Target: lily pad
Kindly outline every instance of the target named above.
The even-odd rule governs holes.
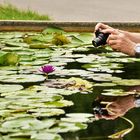
[[[8,92],[12,92],[17,91],[23,89],[23,86],[21,85],[8,85],[0,84],[0,93]]]
[[[135,94],[137,93],[134,91],[125,91],[121,89],[105,89],[107,90],[103,90],[106,92],[101,93],[102,95],[111,96],[125,96]]]
[[[78,118],[86,118],[93,117],[93,114],[87,113],[67,113],[66,115],[67,117]]]
[[[39,130],[44,128],[48,128],[55,124],[55,122],[56,124],[55,119],[50,119],[41,121],[34,118],[28,117],[26,118],[21,118],[13,120],[10,120],[3,123],[2,126],[4,128],[9,128],[14,129],[19,128],[23,130]]]
[[[46,139],[47,138],[49,140],[63,140],[61,136],[57,134],[53,133],[45,132],[38,132],[40,133],[33,134],[31,137],[31,139],[40,140],[44,140],[44,137]]]
[[[139,86],[140,84],[140,80],[138,79],[120,79],[122,80],[117,80],[113,81],[115,84],[125,86]]]
[[[98,73],[100,74],[93,74],[93,76],[92,77],[88,77],[96,81],[101,81],[105,82],[114,81],[121,80],[121,78],[119,77],[114,77],[110,74],[102,73]]]
[[[75,123],[71,122],[72,123],[68,122],[59,122],[58,127],[55,127],[49,130],[49,132],[65,133],[68,132],[74,132],[80,130],[86,129],[87,128],[87,124],[86,124],[79,122],[73,122]]]
[[[116,86],[118,84],[112,83],[97,83],[93,85],[93,86],[97,87],[95,86],[104,87]]]
[[[31,113],[32,113],[33,116],[38,117],[46,117],[57,116],[65,113],[64,110],[60,109],[52,109],[40,108],[36,108],[38,109],[32,109],[27,111]]]
[[[83,118],[85,117],[81,118],[72,118],[69,117],[65,118],[61,118],[61,121],[66,122],[76,123],[74,122],[86,123],[91,122],[89,118]]]
[[[25,75],[22,74],[18,74],[20,75],[16,75],[4,76],[0,76],[0,82],[5,83],[22,83],[20,84],[27,83],[32,83],[43,82],[45,79],[45,77],[41,75],[36,75],[32,74],[28,75],[24,74]]]

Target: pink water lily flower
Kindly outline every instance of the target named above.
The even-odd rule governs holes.
[[[55,71],[55,70],[54,66],[47,64],[49,65],[45,65],[40,68],[39,71],[46,74],[51,73],[54,71]]]

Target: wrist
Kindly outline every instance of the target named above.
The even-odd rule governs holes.
[[[131,56],[136,56],[136,50],[135,52],[136,43],[135,43],[131,41],[130,40],[128,47],[127,52],[128,50],[127,54]]]

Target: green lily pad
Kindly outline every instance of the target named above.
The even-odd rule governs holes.
[[[106,87],[115,86],[118,84],[112,83],[97,83],[92,86]]]
[[[0,51],[0,65],[4,66],[15,65],[19,62],[19,58],[20,58],[18,54],[13,52],[8,52]]]
[[[66,114],[67,117],[78,118],[86,118],[93,117],[93,114],[87,113],[70,113]]]
[[[70,122],[72,123],[68,122],[59,122],[58,127],[55,127],[51,129],[49,129],[49,132],[54,132],[52,133],[56,132],[59,133],[74,132],[80,130],[86,129],[87,128],[87,124],[86,124],[79,122]]]
[[[69,118],[61,118],[61,121],[65,122],[76,123],[74,122],[86,123],[91,122],[89,118],[73,118],[67,117]]]
[[[61,136],[57,134],[53,133],[45,132],[38,132],[40,133],[36,133],[31,136],[31,139],[40,140],[44,140],[44,137],[46,139],[47,138],[49,140],[63,140]]]
[[[68,113],[70,114],[66,114],[67,118],[61,118],[61,121],[68,122],[80,122],[83,123],[81,122],[85,123],[92,122],[94,120],[93,117],[94,119],[93,114],[85,113]]]
[[[125,96],[135,94],[137,93],[134,91],[124,91],[121,89],[107,89],[103,91],[106,91],[100,94],[103,94],[101,95],[112,96]]]
[[[0,82],[5,83],[22,83],[20,84],[27,83],[32,83],[43,82],[45,79],[45,77],[41,75],[36,75],[32,74],[28,75],[24,74],[25,75],[22,74],[18,74],[20,75],[16,75],[4,76],[0,76]]]
[[[0,93],[8,92],[12,92],[17,91],[23,89],[23,86],[21,85],[8,85],[0,84]]]
[[[46,44],[36,43],[34,44],[30,44],[29,48],[32,49],[44,49],[49,47],[50,45],[51,44]]]
[[[48,119],[41,121],[34,118],[28,117],[24,118],[20,118],[12,120],[7,121],[2,124],[2,128],[7,128],[14,129],[19,128],[23,130],[38,130],[51,127],[53,125],[56,123],[55,119]]]
[[[64,110],[60,109],[52,109],[40,108],[36,108],[38,109],[33,109],[27,111],[31,113],[32,113],[33,116],[38,117],[45,117],[58,116],[65,113]]]
[[[139,86],[140,84],[140,80],[138,79],[120,79],[122,80],[117,80],[113,81],[115,84],[125,86]]]
[[[59,108],[63,107],[72,106],[74,104],[72,103],[74,102],[65,100],[61,100],[59,101],[49,102],[45,103],[46,108],[47,107],[54,108],[56,107]]]
[[[7,42],[5,43],[7,46],[14,47],[28,47],[29,45],[25,43],[19,42]]]
[[[17,73],[16,69],[15,71],[9,70],[0,70],[0,74],[1,76],[4,75],[9,75],[16,74]],[[18,71],[18,66],[17,69]],[[1,66],[1,68],[2,68],[2,67]]]
[[[92,77],[88,77],[96,81],[101,81],[105,82],[114,81],[120,80],[122,79],[118,77],[114,77],[110,74],[102,73],[98,73],[100,74],[93,74],[93,76]]]
[[[19,32],[2,32],[4,33],[0,33],[0,39],[9,39],[23,37],[21,36],[25,33]]]

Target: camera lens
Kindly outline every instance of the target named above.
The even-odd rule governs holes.
[[[107,44],[106,43],[106,41],[109,35],[109,33],[106,33],[100,32],[98,29],[95,33],[96,38],[92,41],[92,44],[96,47],[103,45]]]

